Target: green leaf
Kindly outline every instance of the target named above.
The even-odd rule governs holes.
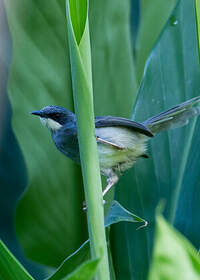
[[[112,0],[94,0],[89,2],[89,19],[91,42],[93,77],[95,115],[115,115],[125,117],[129,117],[136,95],[136,90],[137,86],[135,74],[135,69],[132,52],[130,34],[130,1]]]
[[[0,279],[2,276],[2,280],[34,280],[24,268],[11,253],[1,240],[0,241]]]
[[[84,263],[79,267],[72,273],[68,276],[62,279],[65,280],[88,280],[92,279],[96,272],[98,267],[99,262],[99,258],[98,260],[94,260],[88,261]]]
[[[71,19],[75,36],[76,38],[77,44],[79,44],[81,40],[85,27],[87,15],[88,5],[88,1],[86,0],[81,0],[83,1],[77,0],[69,0],[70,9]]]
[[[66,275],[66,274],[70,273],[78,266],[84,261],[88,260],[90,257],[89,244],[89,240],[88,240],[83,243],[81,247],[71,255],[64,260],[64,261],[56,271],[49,279],[50,280],[55,280],[60,279]],[[108,227],[113,224],[121,222],[142,222],[146,227],[147,223],[147,222],[139,217],[130,212],[121,205],[117,201],[113,201],[113,202],[109,209],[105,219],[105,227]]]
[[[145,227],[148,223],[146,221],[135,215],[123,207],[119,202],[115,201],[113,201],[107,214],[105,220],[105,226],[107,227],[113,224],[121,222],[143,222]]]
[[[143,73],[146,61],[152,50],[154,46],[159,39],[159,37],[163,30],[170,16],[172,16],[171,20],[175,22],[177,20],[173,16],[173,12],[175,7],[180,0],[165,1],[155,0],[151,1],[141,0],[141,13],[140,17],[141,19],[137,38],[136,43],[136,68],[139,81],[141,80]]]
[[[161,133],[148,142],[148,151],[149,159],[139,159],[134,167],[123,176],[116,187],[116,199],[123,205],[149,222],[149,226],[140,232],[136,231],[132,223],[114,225],[111,235],[113,253],[113,261],[115,266],[117,280],[135,278],[141,280],[146,279],[151,257],[155,223],[154,216],[156,207],[161,199],[166,201],[165,217],[169,220],[198,248],[200,240],[199,234],[200,222],[199,218],[200,204],[200,191],[199,187],[200,175],[200,152],[199,148],[200,126],[200,119],[193,118],[187,126]],[[174,13],[178,24],[174,25],[169,20],[159,41],[150,55],[143,79],[138,94],[136,104],[133,110],[133,118],[137,121],[143,121],[177,104],[199,95],[200,81],[200,73],[196,29],[194,1],[182,0]],[[119,257],[123,255],[123,259]]]
[[[13,128],[24,157],[29,180],[27,189],[17,207],[16,220],[17,235],[26,255],[30,258],[38,262],[57,267],[64,259],[75,251],[88,238],[87,233],[85,214],[82,210],[83,195],[82,180],[80,168],[58,152],[53,144],[48,131],[42,127],[38,119],[34,119],[29,113],[50,104],[60,105],[73,111],[71,78],[66,29],[65,1],[31,1],[19,0],[14,2],[10,0],[5,2],[8,20],[13,43],[13,52],[9,83],[9,96],[11,101],[13,114]],[[129,115],[135,94],[136,88],[130,41],[129,18],[129,1],[113,0],[95,1],[90,2],[90,26],[92,45],[93,74],[95,101],[95,110],[97,115],[109,114],[125,116]],[[102,18],[102,10],[105,10]]]
[[[96,270],[99,260],[89,260],[90,258],[90,253],[89,240],[85,241],[80,248],[70,256],[63,261],[63,262],[53,274],[45,280],[52,280],[69,279],[79,279],[78,276],[81,279],[89,279],[91,278],[88,278],[93,276]],[[71,277],[76,277],[74,278],[69,278]],[[67,278],[64,277],[67,275]]]
[[[71,255],[65,259],[54,273],[47,279],[52,280],[62,279],[66,275],[70,273],[72,273],[72,271],[76,269],[77,266],[81,265],[81,263],[82,263],[90,258],[90,253],[89,238],[88,240],[84,242],[78,250],[77,250]]]
[[[80,279],[84,280],[85,279],[89,279],[93,277],[96,271],[97,267],[99,263],[99,259],[97,260],[87,260],[89,257],[89,240],[87,240],[74,254],[65,260],[53,275],[48,278],[48,280],[73,279]]]
[[[155,241],[152,264],[149,275],[149,280],[157,280],[164,279],[173,280],[175,275],[177,280],[188,280],[186,279],[198,280],[200,277],[200,258],[196,250],[186,238],[173,228],[164,220],[162,216],[158,216],[155,236]]]

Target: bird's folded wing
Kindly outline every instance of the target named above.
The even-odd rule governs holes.
[[[147,136],[152,137],[153,135],[151,131],[144,125],[133,121],[128,119],[124,118],[109,116],[104,116],[100,117],[96,117],[95,120],[95,126],[96,128],[105,127],[115,127],[115,126],[120,127],[124,127],[134,130],[132,131],[138,132]]]

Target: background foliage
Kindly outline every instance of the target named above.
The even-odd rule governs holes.
[[[51,104],[61,105],[73,110],[71,79],[65,19],[65,1],[29,1],[19,0],[14,2],[5,0],[8,23],[12,38],[12,63],[9,73],[9,94],[13,112],[13,134],[10,124],[10,110],[1,110],[1,156],[0,165],[1,195],[1,204],[0,236],[19,259],[22,254],[15,238],[13,226],[13,218],[16,202],[26,185],[28,187],[17,208],[16,225],[18,237],[26,255],[36,261],[57,267],[61,261],[77,249],[87,238],[85,215],[81,210],[83,201],[82,180],[79,167],[56,151],[46,130],[29,115],[30,111]],[[129,117],[132,109],[132,118],[141,121],[169,107],[199,94],[199,59],[195,12],[195,1],[172,1],[170,5],[161,5],[159,1],[154,0],[149,8],[148,1],[120,1],[116,0],[104,1],[96,0],[90,2],[89,14],[91,37],[95,109],[96,115],[108,114]],[[116,198],[124,206],[149,222],[149,227],[136,231],[135,224],[125,223],[112,226],[111,233],[112,256],[117,279],[146,279],[152,252],[152,240],[154,232],[154,212],[159,201],[164,198],[166,203],[165,216],[199,249],[199,225],[198,214],[200,209],[199,172],[200,153],[198,152],[199,120],[194,119],[187,127],[160,134],[149,145],[149,160],[140,160],[133,169],[125,174],[116,187]],[[0,48],[1,77],[1,108],[10,108],[6,96],[8,69],[11,58],[11,44],[3,2],[1,2],[1,35],[4,43]],[[49,269],[41,269],[23,258],[26,268],[40,280]],[[133,107],[137,89],[137,100]]]

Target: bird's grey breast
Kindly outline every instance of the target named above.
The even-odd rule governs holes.
[[[72,124],[73,125],[66,125],[61,128],[54,133],[52,133],[52,137],[54,142],[56,146],[61,152],[74,161],[78,163],[80,163],[79,149],[78,142],[77,131],[76,126]]]

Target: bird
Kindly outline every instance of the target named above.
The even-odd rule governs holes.
[[[191,117],[194,117],[200,115],[200,106],[196,106],[200,101],[200,96],[198,96],[193,98],[175,106],[170,109],[148,119],[140,123],[129,119],[112,116],[103,116],[95,117],[95,134],[99,158],[100,171],[102,175],[106,176],[107,180],[107,187],[102,191],[103,198],[108,191],[109,191],[111,187],[117,183],[124,171],[132,167],[135,162],[140,158],[148,158],[147,151],[147,142],[157,134],[162,131],[186,125]],[[34,115],[39,116],[42,123],[45,126],[49,129],[54,143],[58,150],[66,156],[78,164],[80,164],[80,159],[77,128],[76,123],[76,117],[74,113],[62,107],[54,105],[50,105],[45,107],[38,111],[32,111],[31,114]]]

